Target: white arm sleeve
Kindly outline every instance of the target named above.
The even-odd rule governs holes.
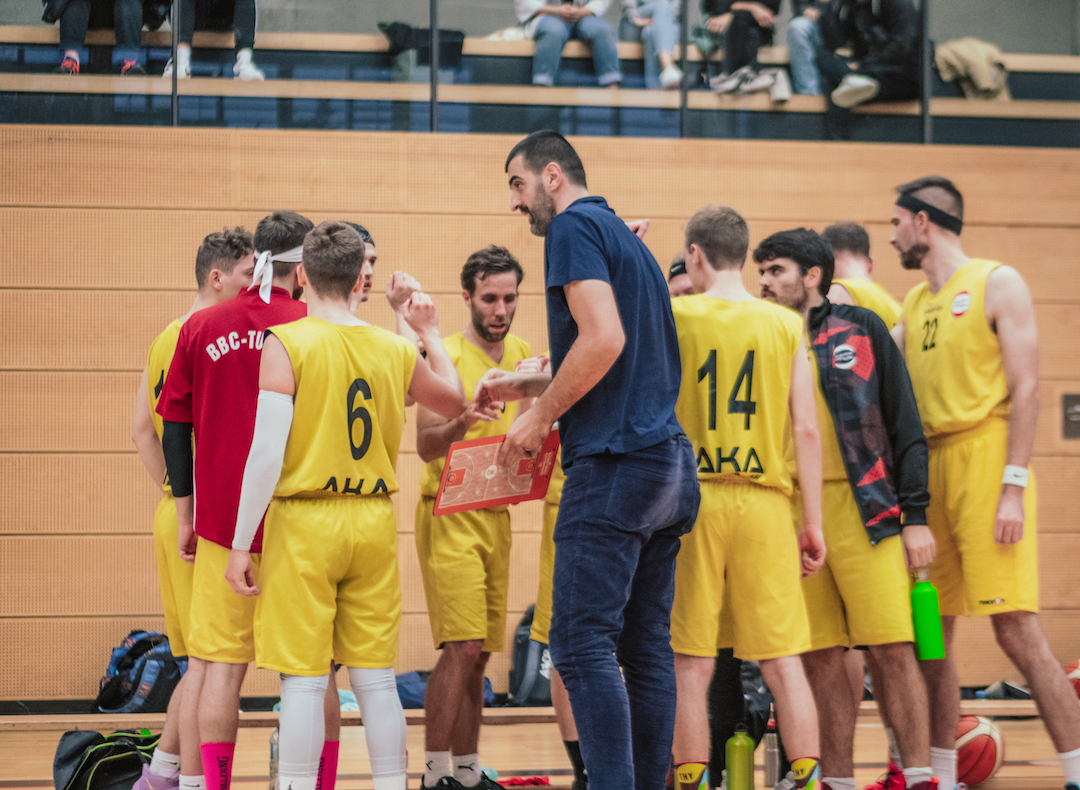
[[[292,396],[260,389],[258,399],[255,425],[251,446],[245,467],[232,548],[249,552],[259,525],[270,501],[281,473],[285,451],[293,417],[294,406]]]

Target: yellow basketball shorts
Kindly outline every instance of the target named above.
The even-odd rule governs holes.
[[[1023,538],[1016,545],[999,545],[994,542],[996,511],[1006,459],[1008,427],[1005,420],[992,419],[970,430],[931,440],[929,463],[929,489],[931,496],[927,517],[937,545],[937,554],[930,573],[931,580],[938,589],[942,615],[973,615],[1012,611],[1038,611],[1038,546],[1035,479],[1031,476],[1023,497],[1025,518]]]
[[[810,632],[800,579],[800,556],[787,497],[778,490],[752,484],[702,481],[699,514],[692,531],[683,536],[676,569],[674,602],[671,621],[672,647],[675,652],[697,656],[714,657],[719,648],[734,647],[735,655],[745,660],[760,660],[800,654],[810,648]]]
[[[825,482],[823,486],[823,530],[826,547],[826,562],[817,572],[802,580],[811,632],[811,650],[818,650],[836,646],[875,645],[909,641],[914,639],[910,598],[910,580],[899,535],[884,539],[875,546],[870,543],[848,480]],[[801,500],[795,495],[792,499],[792,514],[795,525],[801,523]]]
[[[395,664],[401,617],[401,590],[397,551],[397,527],[393,504],[388,496],[313,498],[273,498],[266,514],[262,566],[258,581],[262,591],[256,608],[255,631],[258,666],[293,675],[312,676],[324,675],[331,660],[352,668],[388,668]]]
[[[256,599],[235,594],[224,575],[228,564],[230,549],[200,537],[197,544],[192,590],[188,644],[189,655],[208,661],[223,663],[249,663],[255,659],[255,646],[253,628]],[[259,578],[260,554],[251,554],[254,577]]]
[[[486,509],[433,517],[434,497],[422,496],[417,506],[415,525],[415,536],[434,644],[438,647],[449,641],[483,640],[483,651],[499,652],[504,646],[511,540],[510,514],[506,509]]]
[[[153,524],[153,536],[166,630],[172,654],[177,657],[188,656],[188,638],[190,630],[190,616],[194,566],[180,558],[178,547],[178,521],[174,497],[170,494],[165,494],[156,508]]]
[[[543,519],[539,561],[539,582],[530,635],[530,639],[548,644],[552,607],[552,586],[555,550],[553,535],[559,509],[558,505],[545,502],[543,508]]]

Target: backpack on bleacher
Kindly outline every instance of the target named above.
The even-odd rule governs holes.
[[[172,693],[186,668],[172,656],[167,637],[161,633],[132,630],[119,647],[113,649],[105,676],[101,680],[99,693],[93,709],[102,713],[128,713],[165,712]]]
[[[67,731],[61,738],[56,751],[53,769],[55,790],[129,790],[141,775],[143,766],[149,764],[160,737],[147,730],[118,731],[107,735],[94,731]]]
[[[512,663],[509,675],[508,705],[519,706],[551,706],[550,678],[552,667],[548,645],[531,639],[530,635],[535,606],[530,604],[515,630],[512,653]]]

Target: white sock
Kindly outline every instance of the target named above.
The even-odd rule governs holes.
[[[170,754],[159,748],[155,749],[149,769],[151,774],[164,777],[170,777],[179,771],[180,763],[180,755]]]
[[[886,727],[885,730],[888,742],[889,759],[896,765],[902,768],[903,765],[898,745],[894,732],[891,728]]]
[[[928,766],[919,768],[906,768],[902,769],[906,784],[909,788],[922,782],[928,782],[933,776],[933,772],[931,767]]]
[[[205,790],[205,777],[202,773],[196,776],[187,776],[181,775],[179,778],[179,784],[180,790]]]
[[[1063,770],[1065,781],[1080,784],[1080,748],[1064,753],[1058,753],[1057,756]]]
[[[349,667],[348,671],[350,682],[360,710],[373,779],[375,783],[375,790],[404,790],[407,770],[407,744],[406,723],[392,668],[370,669]]]
[[[453,777],[459,782],[467,788],[471,788],[477,785],[481,780],[481,774],[478,754],[470,754],[468,755],[453,755]]]
[[[425,751],[425,771],[423,783],[426,788],[431,788],[441,778],[447,776],[452,776],[451,759],[449,751]]]
[[[821,782],[830,788],[830,790],[857,790],[854,777],[849,778],[823,777]]]
[[[931,747],[931,764],[933,775],[938,777],[941,789],[954,788],[957,782],[957,753],[955,749],[947,749],[935,747]]]
[[[317,781],[319,762],[325,738],[324,702],[329,675],[311,677],[291,675],[281,673],[281,710],[279,718],[279,783],[281,790],[314,790]]]

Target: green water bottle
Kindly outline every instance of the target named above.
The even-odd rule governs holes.
[[[928,660],[943,659],[945,655],[943,635],[937,590],[929,581],[927,571],[921,570],[911,592],[912,613],[916,647],[919,660]]]
[[[755,745],[753,740],[748,736],[745,723],[739,723],[735,729],[734,735],[726,742],[726,790],[754,790],[754,757]]]

